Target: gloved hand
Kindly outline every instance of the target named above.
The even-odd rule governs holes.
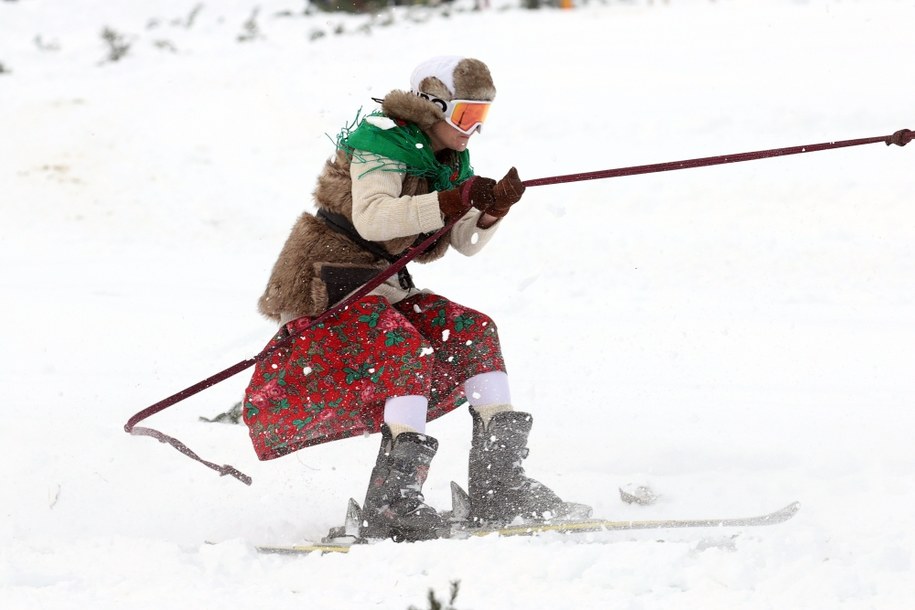
[[[467,213],[472,207],[485,212],[495,203],[494,189],[497,185],[494,179],[474,176],[456,188],[438,192],[438,200],[440,209],[446,222],[460,217]]]
[[[512,167],[502,179],[497,183],[493,189],[494,203],[484,211],[485,213],[498,218],[504,217],[509,211],[511,207],[520,200],[526,188],[520,179],[516,168]]]

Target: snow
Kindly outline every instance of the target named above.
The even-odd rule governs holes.
[[[498,178],[513,164],[525,179],[887,134],[912,125],[915,84],[906,70],[915,2],[884,0],[593,2],[572,10],[524,11],[505,3],[483,12],[402,9],[373,16],[301,13],[304,3],[290,0],[198,2],[191,0],[136,2],[21,0],[0,3],[0,266],[2,273],[0,376],[6,419],[0,429],[0,607],[5,609],[114,608],[425,608],[428,587],[444,598],[451,580],[461,580],[456,608],[904,608],[915,598],[915,454],[912,450],[915,343],[915,149],[872,145],[733,165],[531,188],[482,255],[411,268],[415,281],[492,315],[499,325],[516,404],[536,417],[526,469],[570,500],[590,502],[599,516],[622,519],[745,516],[803,502],[794,520],[770,528],[623,533],[374,545],[343,555],[285,557],[257,554],[253,545],[316,539],[343,520],[347,497],[361,499],[378,440],[359,438],[308,449],[272,462],[257,462],[243,426],[201,423],[236,403],[249,377],[244,372],[147,420],[214,462],[232,464],[255,479],[251,488],[212,472],[164,445],[122,432],[131,414],[261,350],[275,328],[254,307],[287,231],[308,200],[333,136],[376,96],[408,85],[413,65],[434,54],[479,56],[491,66],[500,92],[487,125],[471,145],[476,172]],[[459,411],[428,426],[442,444],[425,489],[431,504],[447,509],[450,480],[465,481],[470,417]],[[620,502],[617,487],[648,485],[660,496],[650,507]],[[121,34],[131,48],[119,62],[105,62],[104,26]]]

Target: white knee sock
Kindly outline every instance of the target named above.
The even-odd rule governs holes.
[[[511,404],[511,399],[507,374],[501,371],[493,371],[476,375],[465,381],[464,388],[466,398],[472,406],[478,407],[500,404]]]
[[[391,430],[394,437],[401,432],[408,431],[413,431],[421,433],[425,432],[428,403],[426,397],[418,395],[409,395],[387,398],[384,409],[384,420]]]
[[[501,371],[494,371],[476,375],[465,382],[464,386],[465,396],[475,410],[483,419],[484,425],[488,425],[489,419],[498,412],[512,410],[510,393],[507,374]]]

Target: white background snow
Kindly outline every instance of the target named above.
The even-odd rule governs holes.
[[[123,433],[132,413],[260,350],[275,330],[254,308],[289,226],[304,208],[336,131],[392,88],[406,88],[413,66],[430,55],[458,53],[489,63],[500,91],[489,121],[471,145],[476,172],[498,178],[513,164],[528,178],[886,134],[915,125],[914,2],[883,0],[597,2],[569,11],[521,11],[513,4],[475,13],[459,1],[448,18],[428,9],[361,16],[300,14],[305,3],[287,0],[205,2],[188,29],[195,0],[139,2],[21,0],[0,3],[0,380],[4,416],[0,431],[0,608],[423,608],[428,587],[444,597],[451,579],[462,581],[456,608],[910,608],[915,595],[915,453],[912,438],[915,421],[915,147],[868,146],[718,167],[529,189],[484,254],[413,268],[418,283],[492,315],[499,324],[517,407],[535,414],[528,470],[570,500],[589,502],[600,516],[625,519],[756,515],[800,499],[804,507],[791,522],[770,528],[628,533],[372,545],[342,556],[281,557],[258,554],[253,545],[316,539],[342,520],[347,498],[363,496],[378,437],[317,446],[271,462],[257,462],[244,427],[200,423],[236,403],[250,375],[247,371],[152,418],[147,424],[179,437],[205,458],[234,465],[255,478],[251,488],[218,475],[153,440]],[[447,509],[449,480],[465,481],[470,419],[463,409],[428,426],[443,444],[426,484],[429,503]],[[650,484],[662,497],[650,508],[622,504],[617,487]],[[99,32],[107,25],[131,43],[127,57],[111,64]],[[258,39],[236,40],[257,5]]]

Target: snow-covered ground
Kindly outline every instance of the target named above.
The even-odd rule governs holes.
[[[791,522],[771,528],[630,533],[372,545],[343,556],[280,557],[257,554],[252,545],[315,539],[341,521],[348,496],[362,497],[378,440],[361,438],[315,447],[272,462],[258,463],[243,427],[201,423],[237,402],[249,376],[245,372],[152,418],[147,424],[177,436],[208,460],[232,464],[255,478],[250,488],[193,463],[167,446],[122,432],[132,413],[260,350],[275,329],[254,308],[287,231],[308,200],[332,135],[374,97],[407,85],[414,64],[431,55],[456,52],[488,61],[500,92],[489,123],[471,145],[477,173],[498,177],[513,164],[528,178],[876,135],[915,125],[913,1],[609,1],[567,11],[495,7],[487,12],[404,10],[373,17],[302,13],[303,1],[243,0],[142,2],[20,0],[0,3],[0,375],[5,417],[0,429],[0,608],[423,608],[428,587],[445,596],[450,580],[461,580],[457,608],[905,608],[915,599],[915,408],[915,146],[886,148],[883,144],[712,168],[531,188],[483,255],[413,269],[417,282],[491,314],[499,324],[517,406],[536,414],[528,470],[569,499],[592,503],[598,515],[619,519],[732,516],[764,512],[799,499],[804,507]],[[443,445],[426,485],[429,502],[447,508],[449,480],[465,480],[470,416],[459,411],[428,426]],[[617,487],[647,483],[662,495],[650,508],[622,504]],[[106,62],[105,26],[131,47],[119,62]]]

